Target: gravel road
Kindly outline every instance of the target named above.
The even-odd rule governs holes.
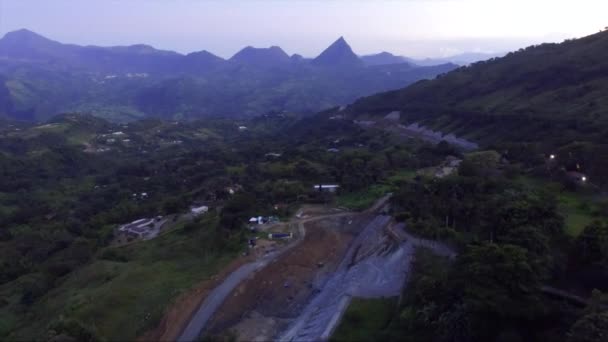
[[[389,216],[378,216],[365,228],[352,244],[339,268],[334,274],[321,288],[321,292],[306,306],[301,315],[290,324],[284,333],[279,335],[278,341],[320,341],[329,339],[337,326],[352,297],[373,298],[399,296],[409,272],[416,247],[426,247],[432,249],[437,254],[453,258],[455,254],[450,248],[434,241],[417,238],[405,232],[403,225],[399,225],[393,229],[403,235],[404,241],[398,245],[391,244],[383,233],[383,228],[391,221]]]

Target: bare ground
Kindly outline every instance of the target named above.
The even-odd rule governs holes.
[[[269,340],[285,327],[289,321],[298,315],[318,289],[319,285],[336,270],[353,238],[367,220],[367,216],[350,214],[331,217],[306,223],[306,236],[300,244],[241,284],[219,309],[207,328],[207,332],[212,334],[232,330],[239,340],[247,341],[256,340]]]

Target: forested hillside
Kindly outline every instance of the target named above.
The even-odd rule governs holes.
[[[581,39],[566,41],[560,44],[542,44],[510,53],[506,56],[460,68],[434,80],[422,81],[401,90],[371,96],[357,101],[349,110],[354,116],[383,115],[395,110],[401,111],[403,122],[419,122],[446,133],[452,132],[486,145],[497,145],[514,159],[534,158],[556,154],[567,169],[569,164],[579,165],[578,170],[589,174],[597,184],[604,186],[608,180],[605,176],[608,172],[608,100],[605,95],[608,91],[608,32],[604,31]]]

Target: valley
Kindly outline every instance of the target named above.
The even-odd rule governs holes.
[[[27,29],[13,30],[17,16],[11,16],[0,42],[0,340],[65,342],[138,341],[435,341],[439,342],[534,341],[599,342],[608,336],[608,64],[608,28],[584,37],[534,45],[504,54],[483,39],[422,40],[461,13],[469,2],[379,2],[359,13],[349,10],[372,5],[365,2],[257,2],[246,12],[226,2],[181,2],[170,8],[164,1],[106,2],[89,20],[126,13],[135,34],[99,42],[127,42],[117,46],[60,43]],[[408,39],[399,28],[411,12],[385,9],[419,8],[433,14],[433,27]],[[105,6],[128,6],[164,16],[151,27],[125,10],[104,12]],[[261,48],[245,44],[269,45],[270,37],[315,57],[290,54],[277,45]],[[194,53],[177,52],[129,42],[146,38]],[[218,17],[195,11],[175,18],[163,14],[192,9],[225,10]],[[75,31],[81,17],[72,18],[66,40],[87,41]],[[441,45],[432,58],[406,57],[405,46],[421,55]],[[189,35],[185,25],[212,25],[214,29]],[[343,29],[366,54],[358,55],[341,34]],[[280,6],[282,15],[268,19],[264,8]],[[207,44],[219,49],[228,59],[200,49]],[[59,18],[63,13],[54,9],[40,18]],[[399,52],[368,53],[385,45]],[[418,19],[405,22],[413,28],[428,25]],[[534,14],[534,27],[551,13]],[[98,36],[108,35],[113,27],[96,28]],[[482,15],[467,10],[472,25]],[[70,2],[86,18],[82,3]],[[556,20],[565,31],[572,21]],[[501,23],[488,21],[477,32]],[[393,34],[375,35],[383,27]],[[27,0],[6,7],[28,6]],[[381,24],[373,18],[384,12]]]

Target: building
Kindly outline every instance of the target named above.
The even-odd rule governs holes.
[[[208,212],[209,210],[208,206],[200,206],[198,207],[193,207],[191,208],[191,212],[194,216],[198,216]]]
[[[137,238],[141,238],[147,235],[154,225],[154,219],[143,218],[124,225],[119,227],[119,231],[127,234],[128,235],[133,236]]]
[[[314,189],[320,191],[320,192],[324,192],[324,191],[333,193],[336,192],[339,187],[339,185],[328,184],[324,185],[325,184],[318,184],[313,186]]]
[[[272,153],[267,153],[266,152],[265,157],[278,158],[282,156],[282,154],[280,153],[270,152]]]

